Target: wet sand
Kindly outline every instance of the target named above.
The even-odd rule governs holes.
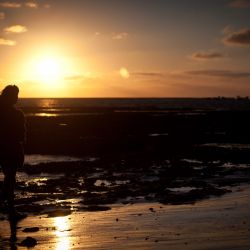
[[[39,244],[34,249],[136,249],[250,249],[250,186],[250,154],[249,111],[207,112],[180,111],[124,112],[109,111],[100,114],[99,110],[88,115],[76,115],[48,117],[27,116],[28,139],[25,149],[28,161],[18,173],[16,191],[16,203],[18,211],[25,213],[29,216],[18,224],[17,231],[17,242],[10,245],[10,231],[5,208],[0,211],[0,249],[27,249],[18,245],[28,236],[35,238]],[[24,228],[38,227],[38,232],[23,232]],[[237,191],[241,186],[245,185],[242,192]],[[1,186],[3,177],[0,173],[0,184]]]
[[[197,202],[193,205],[188,204],[184,205],[162,205],[158,203],[142,203],[123,205],[116,204],[112,206],[112,210],[99,212],[75,212],[67,216],[59,217],[37,216],[29,216],[18,224],[16,246],[20,249],[26,249],[26,247],[21,247],[17,245],[28,236],[35,238],[37,242],[35,249],[56,249],[60,250],[77,249],[205,249],[250,249],[250,185],[238,187],[234,187],[233,192],[220,197],[216,197]],[[1,245],[0,249],[14,249],[15,243],[10,248],[10,232],[8,220],[0,221],[0,241]],[[39,227],[39,232],[23,232],[24,228]]]

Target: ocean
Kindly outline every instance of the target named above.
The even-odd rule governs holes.
[[[86,111],[97,112],[106,110],[131,112],[162,111],[184,110],[201,111],[242,110],[250,110],[250,100],[247,98],[21,98],[18,103],[18,107],[22,108],[27,115],[47,115],[45,114],[54,115],[52,114],[58,115],[73,114],[77,115],[86,113]]]

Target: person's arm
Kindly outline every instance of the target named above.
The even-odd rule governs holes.
[[[19,111],[18,114],[18,121],[17,134],[17,138],[19,142],[25,143],[26,141],[26,123],[24,115],[22,111]]]

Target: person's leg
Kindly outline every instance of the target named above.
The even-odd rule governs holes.
[[[21,144],[15,144],[17,145],[12,145],[12,150],[6,153],[5,156],[2,161],[2,167],[4,175],[4,180],[3,189],[8,204],[9,216],[10,220],[17,220],[19,219],[18,214],[15,209],[14,199],[14,195],[16,180],[16,175],[17,169],[18,169],[23,166],[24,160],[23,148],[22,148]]]
[[[2,167],[4,175],[3,190],[3,195],[6,200],[7,200],[8,206],[10,212],[14,211],[14,192],[16,180],[16,175],[17,167],[14,161],[6,161],[2,163]]]

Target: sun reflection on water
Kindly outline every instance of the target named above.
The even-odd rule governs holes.
[[[66,250],[70,249],[70,237],[69,233],[70,227],[69,221],[67,217],[57,217],[53,219],[55,220],[54,222],[56,229],[55,233],[58,238],[57,247],[56,245],[56,250]]]
[[[45,113],[37,113],[32,115],[32,116],[43,117],[56,117],[60,115],[56,113],[47,113],[43,112]]]

